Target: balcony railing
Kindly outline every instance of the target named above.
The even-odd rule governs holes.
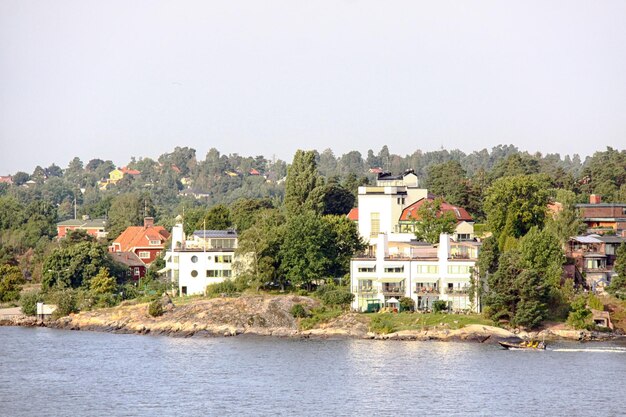
[[[469,288],[447,288],[445,292],[446,294],[451,295],[465,295],[469,293]]]
[[[419,295],[424,294],[439,294],[439,289],[436,287],[416,287],[414,293]]]
[[[382,291],[383,295],[403,295],[405,292],[405,288],[401,286],[383,286]]]
[[[378,292],[375,288],[369,287],[359,287],[361,288],[357,288],[357,294],[362,295],[373,295],[378,293]]]

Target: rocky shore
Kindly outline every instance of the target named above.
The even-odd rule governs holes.
[[[291,315],[290,311],[294,304],[301,304],[307,309],[319,307],[319,301],[308,297],[292,295],[282,296],[259,296],[232,298],[197,299],[176,307],[167,296],[161,299],[164,310],[163,316],[151,317],[148,313],[148,304],[123,304],[117,307],[79,313],[45,322],[45,326],[62,329],[177,336],[175,337],[253,335],[307,338],[311,337],[328,338],[344,337],[383,340],[416,340],[469,341],[483,343],[496,343],[502,340],[540,339],[551,340],[607,340],[616,336],[611,333],[570,330],[555,326],[536,332],[512,332],[501,328],[476,324],[457,329],[450,329],[445,326],[437,326],[424,330],[408,330],[385,334],[369,332],[369,317],[362,314],[347,313],[309,330],[299,330],[298,320]],[[9,320],[0,321],[0,325],[35,326],[39,323],[34,317],[16,316]]]

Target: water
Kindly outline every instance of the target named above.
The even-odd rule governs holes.
[[[494,346],[466,343],[379,341],[359,340],[308,340],[253,337],[219,338],[179,338],[64,331],[41,328],[21,328],[1,327],[0,332],[0,416],[126,416],[313,415],[534,416],[617,416],[626,414],[626,346],[614,343],[594,344],[565,343],[551,346],[546,352],[506,351]]]

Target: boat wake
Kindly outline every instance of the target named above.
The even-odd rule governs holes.
[[[551,349],[552,351],[557,352],[580,352],[603,353],[626,353],[626,347],[599,347],[597,348],[563,348]]]

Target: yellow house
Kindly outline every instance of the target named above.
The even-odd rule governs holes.
[[[124,176],[124,172],[117,168],[109,172],[109,182],[114,184],[121,180]]]

